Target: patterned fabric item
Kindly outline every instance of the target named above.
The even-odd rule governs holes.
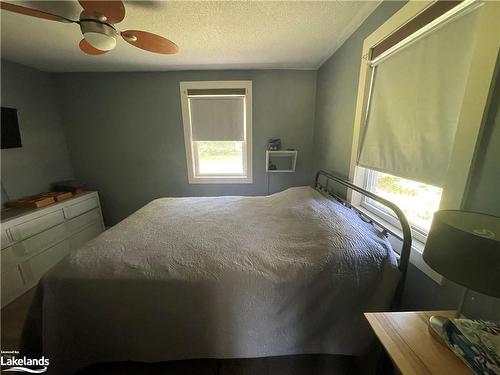
[[[478,375],[500,375],[500,323],[480,320],[460,319],[450,319],[444,326],[444,339],[452,351],[458,356]]]

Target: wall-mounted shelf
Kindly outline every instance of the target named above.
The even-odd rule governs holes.
[[[298,151],[296,150],[284,150],[274,151],[266,150],[266,172],[273,173],[290,173],[295,172],[296,163]],[[270,162],[271,163],[276,166],[276,169],[269,169]]]

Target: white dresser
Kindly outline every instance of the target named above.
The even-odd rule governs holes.
[[[1,231],[1,306],[4,306],[37,284],[40,278],[72,250],[81,246],[104,230],[104,227],[99,199],[97,192],[87,192],[76,195],[70,199],[39,209],[9,209],[2,212]]]

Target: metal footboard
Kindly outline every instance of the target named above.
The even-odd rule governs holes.
[[[331,196],[345,206],[354,210],[366,220],[380,228],[386,235],[390,234],[403,242],[401,252],[398,256],[399,258],[399,263],[398,267],[401,273],[401,279],[397,289],[394,302],[394,306],[398,306],[401,300],[408,267],[410,254],[411,250],[412,240],[411,228],[404,214],[398,206],[391,202],[375,194],[360,187],[341,177],[320,170],[316,173],[315,182],[315,188]],[[331,180],[372,199],[387,207],[392,210],[400,222],[402,230],[402,236],[379,221],[368,216],[363,212],[353,206],[347,201],[334,193],[329,188],[327,183]],[[325,181],[323,184],[320,180],[321,175]]]

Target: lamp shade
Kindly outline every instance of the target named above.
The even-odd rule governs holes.
[[[500,218],[492,215],[456,210],[441,210],[435,213],[424,250],[423,257],[426,263],[437,272],[447,278],[469,289],[491,296],[500,297]]]

